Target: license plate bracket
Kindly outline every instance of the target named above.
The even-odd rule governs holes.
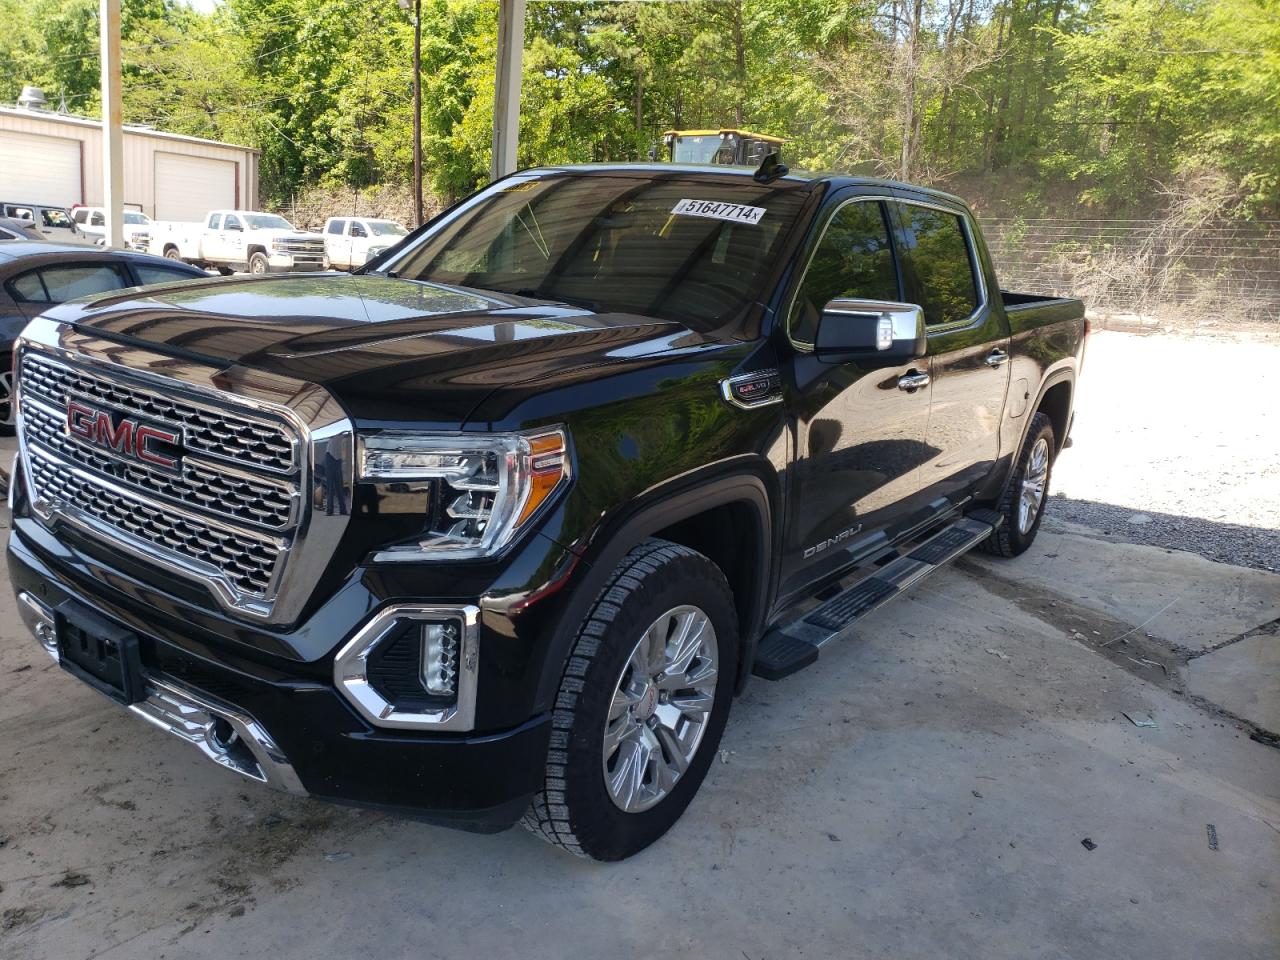
[[[106,695],[126,705],[140,702],[145,696],[138,640],[136,635],[75,603],[65,602],[54,611],[55,626],[60,665],[70,673]]]

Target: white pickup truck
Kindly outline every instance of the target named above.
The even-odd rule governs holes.
[[[369,259],[385,251],[401,241],[408,233],[405,227],[393,220],[367,217],[336,217],[327,219],[324,228],[325,251],[332,268],[348,270],[364,265]]]
[[[220,210],[209,212],[203,222],[154,221],[151,225],[149,253],[207,268],[215,268],[226,275],[240,270],[256,274],[298,271],[316,271],[324,269],[324,238],[319,234],[298,230],[281,216],[255,211]]]

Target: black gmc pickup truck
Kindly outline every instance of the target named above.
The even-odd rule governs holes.
[[[820,648],[864,615],[972,546],[1014,557],[1036,537],[1054,458],[1066,444],[1087,332],[1081,302],[1001,292],[970,210],[957,198],[902,184],[777,170],[608,165],[528,170],[503,179],[450,209],[356,274],[201,280],[125,291],[54,308],[27,327],[16,348],[20,449],[11,489],[10,573],[22,612],[39,642],[71,673],[240,775],[313,797],[396,808],[472,830],[499,830],[519,821],[573,853],[605,860],[625,858],[662,836],[689,803],[715,757],[732,701],[752,673],[775,680],[816,662]]]

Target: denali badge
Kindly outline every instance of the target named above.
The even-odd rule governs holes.
[[[123,457],[137,460],[147,464],[169,470],[178,470],[181,460],[172,454],[178,453],[181,441],[179,434],[104,410],[74,399],[68,399],[66,407],[67,433],[84,441],[110,450]]]
[[[838,533],[834,536],[804,549],[803,554],[804,559],[808,560],[814,556],[842,543],[862,530],[862,523],[855,527],[849,528]]]

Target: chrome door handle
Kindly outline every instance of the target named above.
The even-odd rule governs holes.
[[[912,372],[903,375],[898,378],[897,383],[898,388],[908,392],[912,392],[923,387],[928,386],[931,380],[930,375],[926,373]]]
[[[1001,350],[997,349],[987,356],[985,362],[989,367],[998,368],[1009,360],[1009,355]]]

